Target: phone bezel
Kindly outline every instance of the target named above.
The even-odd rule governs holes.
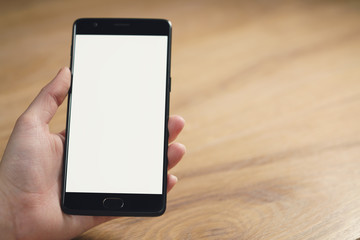
[[[68,139],[70,127],[72,91],[71,87],[68,94],[68,101],[66,127],[66,136],[64,151],[63,184],[61,198],[61,205],[63,212],[70,214],[104,216],[158,216],[163,214],[166,208],[167,188],[167,168],[168,128],[170,81],[171,49],[171,35],[172,29],[171,24],[168,20],[160,19],[101,18],[83,18],[75,21],[73,25],[73,29],[71,51],[70,70],[73,71],[73,57],[75,49],[75,38],[77,34],[114,35],[166,35],[168,38],[167,63],[166,86],[164,137],[163,174],[163,185],[162,194],[132,194],[110,193],[81,193],[65,192],[66,186],[67,160]],[[124,207],[120,209],[106,209],[103,205],[104,198],[121,198],[124,202]],[[73,80],[71,75],[71,86]]]

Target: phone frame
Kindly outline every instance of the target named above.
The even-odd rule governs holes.
[[[171,86],[170,68],[171,64],[171,39],[172,27],[170,21],[163,19],[142,19],[120,18],[82,18],[75,21],[73,27],[70,67],[71,73],[71,87],[73,81],[73,58],[75,51],[75,42],[76,34],[114,35],[165,35],[168,37],[167,48],[167,63],[165,103],[164,139],[163,168],[163,185],[162,194],[133,194],[111,193],[83,193],[65,192],[66,185],[68,150],[71,113],[72,87],[69,88],[68,97],[66,129],[66,137],[64,149],[63,183],[61,197],[61,207],[63,211],[68,214],[102,216],[160,216],[166,211],[167,185],[167,168],[168,162],[167,157],[168,139],[169,102]],[[119,208],[108,208],[104,207],[104,202],[106,198],[113,199],[120,199],[124,202],[124,206]]]

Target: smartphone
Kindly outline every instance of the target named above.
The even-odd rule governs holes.
[[[169,111],[171,33],[171,22],[161,19],[87,19],[77,19],[73,26],[73,34],[71,52],[71,67],[72,79],[68,97],[68,102],[62,196],[61,203],[63,211],[68,214],[114,216],[157,216],[163,214],[166,208],[167,162],[168,132],[167,127]]]

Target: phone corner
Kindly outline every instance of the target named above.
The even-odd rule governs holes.
[[[165,25],[170,29],[172,29],[172,23],[169,19],[161,18],[154,18],[156,19],[151,19],[161,24],[165,27]]]
[[[154,213],[152,216],[157,217],[162,216],[166,211],[166,207],[165,205],[162,209]]]
[[[166,199],[163,204],[161,209],[159,209],[156,213],[155,211],[154,216],[159,216],[163,215],[166,211],[167,207],[167,204]]]
[[[75,26],[80,22],[82,18],[78,18],[74,20],[73,25],[74,26]]]
[[[172,29],[172,22],[170,20],[166,19],[164,19],[167,23],[170,29]]]
[[[71,214],[71,209],[67,208],[65,204],[65,200],[63,195],[62,194],[60,201],[60,207],[63,213],[70,214]]]
[[[71,210],[70,212],[69,210],[63,203],[62,201],[60,204],[60,205],[62,212],[66,214],[71,214]]]
[[[73,22],[73,26],[75,26],[81,22],[84,21],[88,20],[88,18],[79,18],[75,19],[75,21]]]

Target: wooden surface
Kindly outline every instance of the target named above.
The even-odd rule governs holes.
[[[179,183],[168,196],[168,210],[161,218],[120,218],[92,229],[76,239],[335,239],[356,239],[360,236],[360,1],[164,1],[57,1],[1,1],[0,6],[0,150],[2,154],[15,121],[41,88],[54,76],[60,67],[69,63],[72,21],[80,17],[153,17],[170,19],[173,24],[173,39],[171,113],[183,115],[187,122],[185,130],[179,140],[187,145],[187,155],[173,172],[179,177]],[[62,106],[52,124],[53,131],[59,131],[65,127],[65,106]]]

